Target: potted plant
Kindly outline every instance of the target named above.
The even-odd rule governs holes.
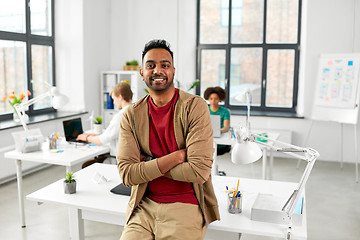
[[[185,86],[183,86],[181,85],[179,80],[175,79],[174,78],[174,83],[175,87],[180,89],[180,88],[184,87],[188,89],[186,91],[188,92],[195,88],[200,82],[200,81],[201,80],[197,79],[190,83],[186,83]]]
[[[21,122],[20,121],[18,114],[16,113],[14,105],[19,104],[21,104],[24,99],[25,99],[26,95],[29,96],[31,96],[31,92],[29,91],[28,90],[26,94],[22,93],[17,95],[13,90],[8,96],[4,96],[3,99],[3,101],[8,101],[11,106],[12,107],[14,111],[13,112],[13,120],[17,123]],[[25,122],[28,121],[28,117],[26,113],[25,116]]]
[[[138,71],[139,69],[140,68],[137,60],[132,60],[134,61],[127,61],[125,66],[123,66],[123,70],[128,71]]]
[[[101,134],[103,129],[102,124],[102,119],[103,121],[102,117],[98,116],[96,118],[95,116],[94,123],[94,133],[97,134]]]
[[[64,187],[64,192],[67,194],[72,194],[76,192],[76,180],[75,180],[73,172],[69,172],[65,174]]]

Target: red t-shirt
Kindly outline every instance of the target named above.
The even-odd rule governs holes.
[[[169,103],[162,107],[157,107],[153,102],[151,97],[148,98],[149,114],[149,144],[152,154],[157,158],[178,150],[174,130],[174,111],[180,90],[175,89],[175,94]],[[180,202],[185,203],[198,204],[191,183],[173,180],[162,176],[149,182],[147,189],[146,196],[150,198],[150,199],[159,203],[165,203]]]

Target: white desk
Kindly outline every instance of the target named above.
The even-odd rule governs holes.
[[[271,180],[272,179],[273,159],[273,149],[260,145],[261,148],[263,152],[262,165],[262,179],[267,179]],[[235,139],[230,137],[230,133],[228,132],[226,133],[222,133],[220,138],[215,138],[214,136],[214,142],[217,146],[218,144],[225,145],[234,145],[236,140]],[[280,134],[278,133],[271,132],[267,132],[268,138],[276,140],[279,138]],[[269,167],[270,165],[268,172],[267,171],[267,153],[270,149],[270,158]],[[259,131],[255,130],[254,133],[260,133],[263,131],[257,130]],[[214,155],[215,162],[216,162],[216,153]],[[214,162],[215,168],[216,170],[217,168],[216,163],[215,164]]]
[[[5,158],[14,159],[16,160],[17,181],[18,185],[18,193],[19,203],[21,222],[21,226],[24,227],[26,226],[25,222],[24,199],[22,185],[22,161],[30,161],[34,162],[51,164],[56,165],[61,165],[66,167],[66,172],[71,172],[71,167],[86,160],[92,159],[96,156],[109,152],[110,150],[108,146],[93,146],[89,147],[85,145],[80,146],[76,146],[71,144],[65,143],[67,144],[60,145],[58,149],[64,150],[63,152],[55,153],[51,153],[49,149],[35,152],[27,153],[23,153],[15,151],[6,152],[4,155]]]
[[[84,219],[120,225],[125,225],[125,213],[129,197],[111,193],[110,190],[122,181],[115,165],[100,164],[96,163],[81,170],[76,173],[77,183],[77,193],[69,195],[64,193],[62,179],[28,195],[27,199],[39,202],[51,203],[63,206],[69,207],[69,213],[70,233],[71,239],[81,240],[84,239]],[[256,198],[258,192],[267,193],[271,193],[279,195],[290,196],[296,183],[281,182],[262,180],[244,179],[240,178],[240,186],[243,196],[243,212],[240,214],[231,214],[227,212],[226,201],[225,186],[234,186],[237,182],[238,178],[230,177],[214,176],[213,182],[219,205],[221,220],[214,222],[209,225],[209,229],[241,233],[284,238],[288,227],[284,225],[253,221],[250,219],[251,207]],[[302,226],[297,227],[293,227],[294,239],[307,239],[306,212],[306,205],[304,200]],[[91,180],[96,171],[110,178],[110,181],[102,184],[97,184]]]

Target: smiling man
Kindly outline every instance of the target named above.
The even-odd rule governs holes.
[[[140,74],[148,87],[151,91],[160,92],[166,92],[165,90],[169,89],[170,87],[174,88],[173,81],[174,76],[175,72],[175,69],[172,63],[172,57],[171,53],[166,50],[167,49],[152,49],[147,52],[144,56],[144,68],[140,70]]]
[[[211,170],[213,159],[213,142],[210,116],[206,102],[201,97],[192,95],[175,88],[173,82],[175,71],[173,63],[173,54],[168,43],[164,40],[152,40],[145,45],[142,55],[142,66],[140,73],[149,90],[149,94],[128,108],[122,118],[117,160],[119,172],[125,185],[133,187],[127,211],[127,220],[120,240],[157,239],[204,239],[208,223],[219,219],[218,206],[211,180]]]

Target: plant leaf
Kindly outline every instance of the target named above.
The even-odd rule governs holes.
[[[191,86],[188,90],[189,91],[195,87],[200,83],[200,80],[196,80]]]

